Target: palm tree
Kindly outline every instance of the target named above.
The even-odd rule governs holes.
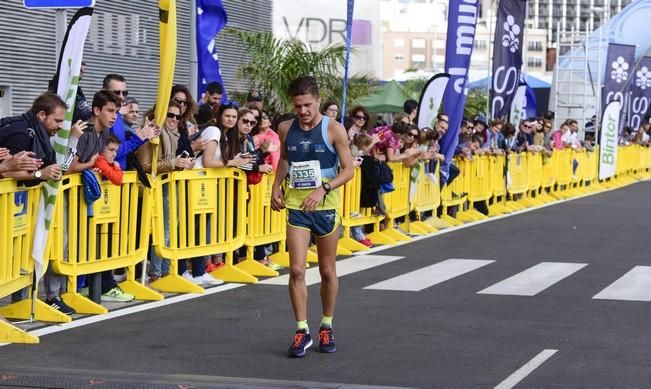
[[[314,50],[303,42],[296,40],[286,40],[273,37],[271,33],[248,31],[232,28],[228,28],[226,32],[235,36],[243,43],[248,55],[248,62],[242,64],[238,70],[238,77],[246,82],[263,96],[265,105],[275,114],[280,114],[291,110],[291,100],[287,95],[287,89],[292,80],[299,76],[312,75],[318,80],[321,95],[324,99],[331,98],[338,101],[343,94],[343,82],[342,77],[345,60],[346,50],[343,44],[332,45],[320,50]],[[376,82],[366,75],[357,75],[349,77],[347,99],[348,104],[358,98],[372,93],[376,86]]]

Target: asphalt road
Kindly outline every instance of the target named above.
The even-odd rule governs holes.
[[[341,259],[340,293],[334,324],[338,351],[332,355],[310,351],[304,359],[289,359],[286,355],[295,328],[283,278],[221,291],[220,286],[208,295],[42,336],[40,346],[10,345],[0,348],[0,386],[5,387],[144,387],[323,387],[330,388],[376,386],[435,388],[492,388],[502,383],[502,387],[533,388],[651,388],[651,305],[651,258],[649,254],[651,182],[642,182],[628,187],[465,228],[363,256]],[[310,285],[309,320],[314,332],[320,319],[319,282]]]

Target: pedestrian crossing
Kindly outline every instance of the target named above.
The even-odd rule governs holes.
[[[555,286],[571,283],[573,277],[577,277],[579,272],[588,267],[589,263],[563,262],[541,262],[514,274],[509,274],[502,280],[490,285],[478,285],[474,293],[481,295],[522,296],[534,297]],[[390,291],[419,292],[432,288],[468,274],[479,271],[500,261],[489,259],[473,259],[451,258],[414,270],[392,276],[361,287],[369,291]],[[612,275],[614,280],[591,298],[596,300],[638,301],[647,302],[651,301],[651,266],[635,266],[623,275],[618,274]],[[405,259],[401,256],[359,255],[337,262],[337,275],[342,277]],[[320,283],[320,277],[317,266],[306,270],[306,282],[308,286]],[[290,277],[286,274],[281,276],[261,281],[260,284],[277,285],[287,285]]]

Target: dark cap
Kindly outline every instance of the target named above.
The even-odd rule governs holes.
[[[260,95],[256,92],[251,92],[247,94],[246,102],[259,101],[263,101],[263,99],[261,95]]]

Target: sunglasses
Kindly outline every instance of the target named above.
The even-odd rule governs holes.
[[[325,111],[330,112],[332,112],[337,113],[338,111],[338,109],[330,108]]]
[[[411,137],[416,137],[419,135],[416,133],[409,133],[408,136]]]
[[[176,98],[174,100],[177,104],[181,105],[185,105],[187,106],[188,104],[187,100],[184,100]]]
[[[354,118],[358,120],[368,120],[368,117],[363,115],[355,115]]]
[[[167,116],[166,114],[167,118],[172,119],[181,120],[182,118],[182,116],[181,115],[177,115],[173,113],[169,112],[168,111]]]
[[[242,123],[246,125],[248,125],[255,126],[257,123],[257,121],[255,120],[241,119]]]
[[[127,97],[129,92],[127,91],[129,90],[113,90],[112,92],[117,95],[120,95],[124,97]]]
[[[261,118],[263,120],[269,120],[269,116],[267,115],[262,115]]]

